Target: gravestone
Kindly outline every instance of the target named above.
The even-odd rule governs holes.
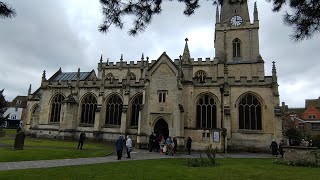
[[[289,161],[293,162],[298,161],[306,161],[314,163],[317,162],[318,147],[313,147],[295,146],[285,146],[283,147],[284,153],[284,161]]]
[[[14,146],[15,151],[16,150],[23,150],[25,137],[25,133],[21,131],[20,132],[16,134]]]

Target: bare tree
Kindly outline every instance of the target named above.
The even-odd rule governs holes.
[[[113,25],[118,28],[122,29],[124,26],[123,20],[124,16],[133,16],[134,18],[133,27],[129,30],[129,34],[134,36],[144,31],[151,22],[154,15],[160,14],[162,10],[161,6],[164,1],[160,0],[100,0],[100,4],[102,5],[103,21],[99,28],[100,32],[106,33],[111,26]],[[289,26],[293,27],[294,31],[292,38],[297,41],[307,39],[318,33],[319,33],[320,19],[320,0],[266,0],[273,4],[273,11],[277,12],[281,10],[283,6],[287,3],[292,11],[292,13],[286,12],[284,16],[284,23]],[[200,0],[168,0],[171,2],[180,2],[184,8],[183,13],[188,16],[194,14],[195,10],[200,7]],[[206,0],[208,1],[212,1],[214,6],[219,2],[220,4],[227,3],[242,3],[248,0]]]
[[[15,9],[14,9],[5,3],[1,1],[0,2],[0,18],[12,18],[16,16],[16,12]]]

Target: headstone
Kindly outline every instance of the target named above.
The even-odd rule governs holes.
[[[317,157],[318,149],[317,147],[312,147],[294,146],[285,146],[283,147],[284,153],[284,161],[308,161],[313,163],[317,161]]]
[[[21,131],[20,132],[16,134],[14,146],[15,151],[16,150],[23,150],[25,137],[25,133]]]

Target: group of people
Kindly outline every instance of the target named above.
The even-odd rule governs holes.
[[[278,155],[279,153],[283,159],[284,150],[283,152],[284,141],[282,139],[279,143],[279,144],[274,140],[276,139],[273,139],[271,144],[270,147],[272,151],[272,155],[277,157]]]
[[[161,154],[170,154],[172,155],[177,153],[177,149],[178,145],[177,138],[173,138],[173,139],[169,136],[166,140],[163,135],[158,136],[154,133],[151,133],[149,137],[149,152],[155,151],[158,152],[160,151]],[[192,139],[189,136],[187,139],[187,143],[186,147],[188,151],[189,156],[190,155]]]
[[[178,144],[177,142],[177,138],[171,138],[170,136],[165,140],[164,136],[159,136],[158,139],[155,133],[151,133],[149,137],[149,150],[151,153],[154,149],[155,150],[163,154],[170,154],[172,155],[177,153],[177,148]],[[127,158],[131,158],[132,144],[132,140],[129,135],[125,140],[124,135],[120,135],[118,139],[117,139],[115,143],[117,154],[117,160],[120,160],[122,157],[122,155],[124,147],[126,147],[127,157]],[[81,149],[83,148],[84,140],[86,139],[86,135],[83,131],[80,135],[77,149]],[[190,155],[191,149],[192,140],[189,136],[187,139],[186,147],[188,151],[189,156]]]
[[[131,136],[127,136],[127,139],[125,139],[123,135],[120,135],[118,139],[116,141],[115,146],[116,144],[117,156],[117,160],[120,160],[122,158],[122,154],[124,146],[125,143],[127,154],[127,158],[131,158],[131,155],[130,154],[132,150],[132,141],[130,137]]]

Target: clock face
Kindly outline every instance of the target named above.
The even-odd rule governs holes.
[[[241,16],[235,15],[237,16],[233,16],[231,19],[231,24],[234,26],[240,26],[241,25],[243,21]]]

